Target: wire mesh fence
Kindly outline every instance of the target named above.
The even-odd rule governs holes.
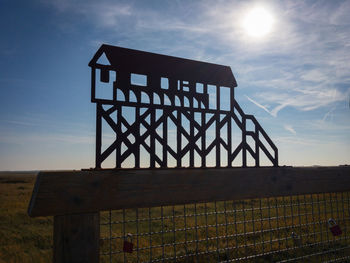
[[[100,246],[100,262],[257,262],[350,262],[350,206],[349,191],[340,193],[329,193],[242,200],[216,202],[145,208],[115,210],[100,213],[100,229],[101,233]],[[330,229],[328,219],[334,219],[337,224]],[[125,252],[129,249],[123,246],[132,244],[132,253]]]

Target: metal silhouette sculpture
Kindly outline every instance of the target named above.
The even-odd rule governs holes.
[[[255,166],[260,167],[260,149],[271,162],[273,166],[278,166],[278,152],[277,148],[252,114],[246,116],[234,97],[234,89],[237,84],[230,67],[169,56],[140,51],[107,45],[102,45],[89,63],[91,70],[91,101],[96,104],[96,169],[100,169],[102,164],[115,151],[115,168],[121,168],[131,156],[132,161],[126,164],[130,167],[140,168],[145,152],[149,159],[149,168],[169,168],[168,158],[172,157],[176,160],[174,166],[178,168],[183,167],[185,161],[188,167],[207,167],[207,157],[211,151],[215,151],[215,167],[222,167],[221,162],[224,157],[226,163],[225,167],[231,167],[234,160],[241,154],[242,167],[247,167],[247,151],[255,161]],[[102,152],[102,123],[103,119],[115,134],[112,142]],[[241,133],[241,142],[234,148],[232,142],[232,125],[237,125]],[[223,87],[230,90],[224,102],[220,93]],[[245,125],[249,120],[253,123],[254,129],[249,131]],[[247,140],[249,136],[254,140],[255,148],[248,144]],[[131,77],[135,76],[141,78],[141,82],[135,83]],[[261,135],[270,147],[270,152],[261,140]],[[213,93],[208,93],[208,86],[215,89]],[[214,103],[210,103],[210,97],[216,97]],[[97,87],[106,83],[107,87]],[[105,63],[100,62],[103,56]],[[208,143],[209,136],[213,140]]]

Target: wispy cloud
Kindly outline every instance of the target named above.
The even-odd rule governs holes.
[[[104,3],[94,2],[87,6],[86,9],[82,11],[88,16],[92,14],[95,18],[95,20],[100,26],[114,28],[112,27],[120,26],[119,23],[121,18],[131,16],[133,13],[132,9],[130,5],[115,3],[110,3],[106,4]]]
[[[261,108],[271,115],[271,116],[276,117],[277,117],[278,112],[290,104],[287,102],[281,104],[272,109],[271,111],[266,107],[257,102],[246,95],[244,96],[250,101],[257,106]]]
[[[322,120],[323,122],[326,121],[326,120],[329,116],[332,120],[333,115],[332,114],[332,113],[336,108],[336,106],[332,107],[323,117]]]
[[[341,102],[345,101],[350,88],[345,91],[341,91],[335,88],[331,88],[327,89],[326,87],[318,86],[318,90],[317,88],[305,86],[305,88],[293,87],[289,90],[278,90],[266,89],[262,92],[257,92],[254,94],[258,99],[264,103],[273,104],[277,104],[276,110],[277,112],[281,109],[279,107],[283,108],[287,106],[293,107],[299,110],[304,111],[309,111],[324,107],[330,106],[334,103]]]
[[[270,111],[264,106],[260,104],[246,95],[245,96],[246,98],[254,104],[259,107],[266,111],[268,113],[272,115]]]
[[[292,126],[288,124],[285,124],[284,127],[284,129],[292,133],[292,134],[296,134],[296,132]]]

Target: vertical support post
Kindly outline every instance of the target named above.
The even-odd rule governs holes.
[[[206,121],[206,115],[204,111],[202,111],[201,114],[201,128],[202,132],[201,141],[201,167],[204,168],[206,167],[206,152],[205,154],[206,146],[206,131],[205,127]]]
[[[246,119],[245,115],[242,115],[242,167],[247,167],[247,162],[246,145]]]
[[[231,115],[227,122],[227,167],[232,167],[232,158],[231,160],[232,154],[232,118]],[[233,114],[231,112],[227,114],[231,114],[229,115]]]
[[[255,127],[255,166],[258,167],[260,166],[260,161],[259,150],[260,152],[259,143],[259,131],[258,126],[254,121]]]
[[[220,140],[221,136],[220,135],[220,107],[221,109],[220,100],[220,86],[216,85],[216,111],[217,109],[216,116],[216,133],[215,137],[216,143],[216,167],[220,167],[221,162],[220,149],[220,144],[221,146]]]
[[[164,140],[163,143],[162,147],[163,153],[162,152],[163,158],[163,167],[166,168],[168,163],[167,160],[168,158],[167,153],[168,153],[167,149],[168,143],[168,117],[171,112],[169,114],[169,110],[167,109],[163,109],[163,115],[165,115],[165,117],[163,123],[163,129],[162,133],[163,139]]]
[[[202,148],[201,157],[201,167],[204,168],[206,167],[206,151],[205,153],[206,147],[206,131],[205,127],[206,121],[206,114],[204,110],[201,113],[201,127],[202,131],[201,144]],[[208,95],[208,87],[206,83],[204,83],[203,86],[203,94]],[[204,109],[209,106],[209,101],[207,105],[204,105]]]
[[[279,162],[278,157],[278,150],[276,147],[275,152],[275,161],[274,166],[277,167],[279,166],[278,163]]]
[[[190,122],[190,139],[189,144],[192,144],[190,148],[189,159],[189,167],[194,167],[194,150],[195,146],[194,137],[194,126],[195,120],[194,107],[194,98],[192,95],[193,90],[195,90],[195,82],[191,81],[189,83],[189,89],[191,93],[189,105],[190,109],[191,109],[190,114],[191,118],[189,124]]]
[[[227,143],[228,149],[227,151],[228,167],[232,167],[232,127],[232,121],[234,113],[234,87],[230,87],[230,113],[230,117],[227,124]]]
[[[138,129],[135,130],[135,136],[134,134],[135,140],[136,142],[138,137],[139,139],[140,135],[140,107],[136,107],[135,110],[135,123],[138,124]],[[140,168],[140,144],[138,143],[135,148],[135,152],[134,157],[135,155],[135,168]]]
[[[152,130],[150,134],[150,150],[151,148],[150,157],[150,168],[155,168],[156,163],[155,158],[156,153],[155,146],[155,133],[157,132],[154,125],[155,125],[155,121],[156,115],[155,117],[156,110],[153,106],[151,109],[150,116],[150,125]],[[151,104],[153,104],[153,95],[151,98]]]
[[[79,214],[54,216],[54,233],[53,262],[57,263],[76,262],[99,263],[99,240],[100,236],[99,211],[94,213]]]
[[[103,110],[101,105],[102,104],[98,103],[96,105],[96,137],[95,156],[95,164],[96,168],[100,169],[101,167],[101,151],[102,133],[102,113],[101,111]]]
[[[119,105],[117,107],[117,131],[116,138],[117,142],[116,149],[116,168],[121,168],[121,147],[122,143],[120,139],[117,137],[120,137],[122,133],[122,126],[121,128],[122,122],[121,123],[122,115],[122,107],[123,106]]]
[[[91,102],[94,102],[95,98],[96,88],[96,68],[93,68],[92,66],[91,71]]]
[[[180,109],[177,109],[177,143],[177,166],[179,169],[182,165],[182,161],[181,163],[182,158],[181,157],[182,139],[182,134],[180,129],[179,128],[181,125],[182,127],[182,114]]]

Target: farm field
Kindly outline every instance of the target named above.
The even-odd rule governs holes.
[[[101,213],[101,262],[128,262],[158,260],[173,261],[175,254],[177,262],[196,262],[225,260],[238,258],[245,262],[276,262],[287,259],[296,259],[290,262],[347,262],[350,252],[349,193],[324,194],[222,202],[161,207],[120,210]],[[35,173],[10,173],[0,172],[0,263],[23,262],[52,262],[52,217],[30,218],[26,213],[36,175]],[[327,220],[332,217],[336,219],[343,231],[342,235],[333,237],[327,226]],[[133,235],[134,250],[132,254],[122,252],[124,236],[128,233]],[[280,249],[281,253],[272,253]],[[303,258],[306,254],[311,256]]]

